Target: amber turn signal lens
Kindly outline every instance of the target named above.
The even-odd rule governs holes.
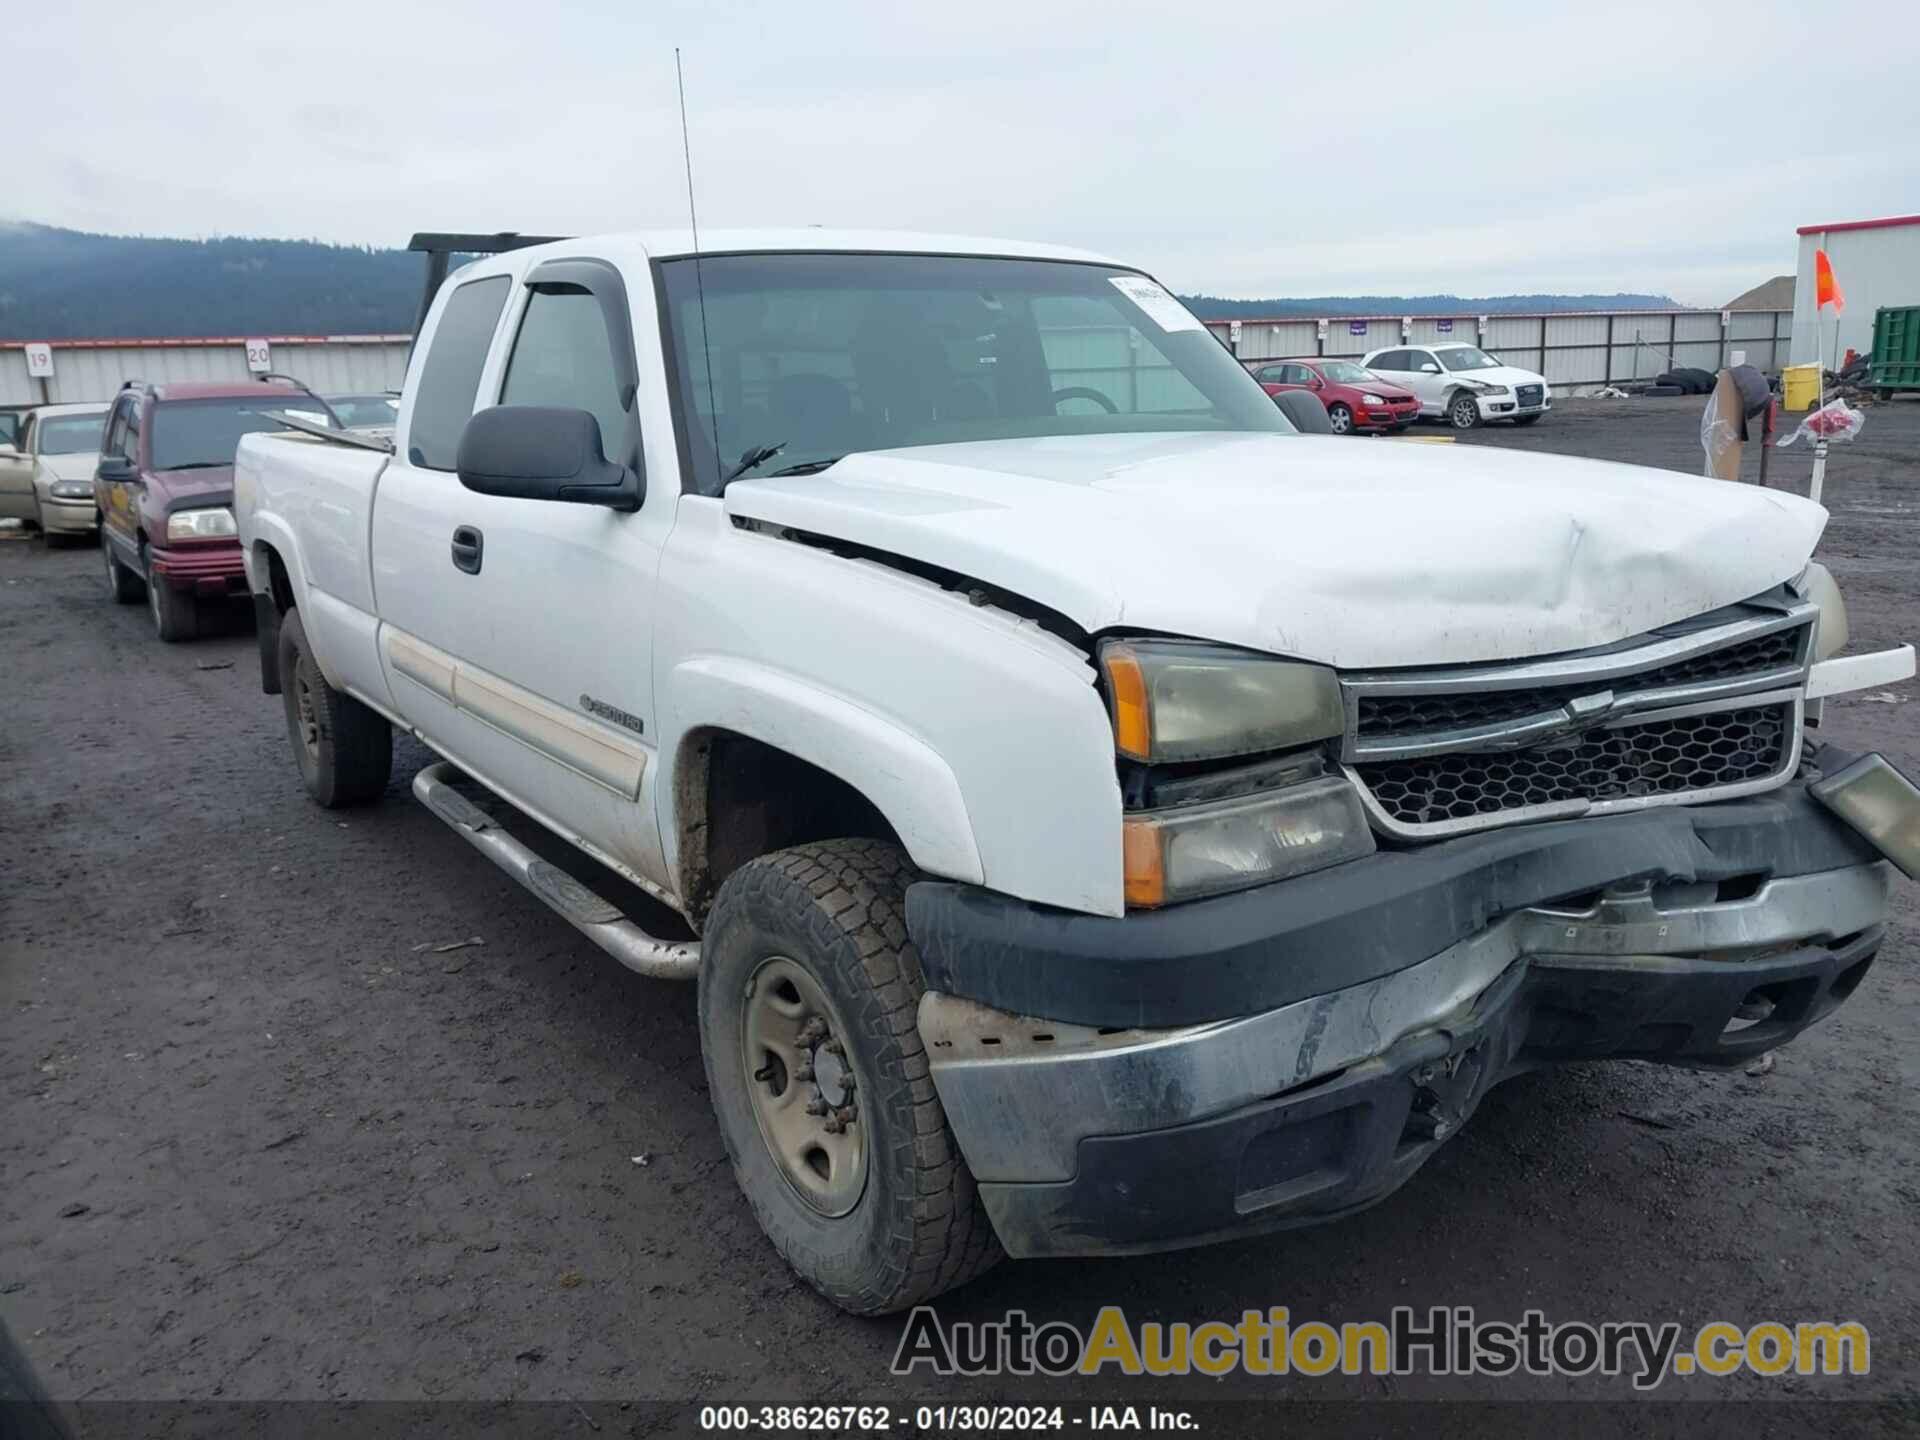
[[[1122,754],[1137,760],[1147,760],[1151,755],[1152,740],[1147,688],[1143,671],[1136,655],[1127,646],[1115,644],[1104,647],[1102,653],[1112,697],[1116,749]]]
[[[1123,828],[1124,898],[1129,907],[1151,908],[1164,904],[1166,892],[1164,854],[1160,826],[1146,821],[1126,821]]]

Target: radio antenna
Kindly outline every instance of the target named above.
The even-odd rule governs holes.
[[[694,255],[704,363],[705,367],[716,474],[720,473],[724,464],[720,450],[717,408],[711,358],[711,348],[705,304],[702,262],[699,238],[681,53],[677,45],[674,49],[680,113],[683,136],[683,154],[687,181],[690,225]]]

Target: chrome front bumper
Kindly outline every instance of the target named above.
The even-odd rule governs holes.
[[[1027,1019],[936,992],[922,998],[918,1019],[940,1101],[1004,1242],[1014,1254],[1077,1253],[1192,1243],[1219,1233],[1143,1235],[1122,1223],[1111,1238],[1074,1188],[1086,1145],[1135,1138],[1144,1153],[1155,1132],[1186,1136],[1194,1126],[1367,1074],[1421,1086],[1423,1069],[1379,1064],[1392,1054],[1457,1066],[1467,1035],[1486,1031],[1489,996],[1499,995],[1500,1043],[1475,1063],[1472,1093],[1447,1102],[1462,1113],[1427,1138],[1442,1140],[1493,1082],[1544,1060],[1629,1055],[1703,1065],[1734,1063],[1793,1036],[1845,997],[1865,969],[1887,910],[1891,866],[1875,863],[1770,880],[1744,898],[1719,899],[1713,882],[1611,888],[1586,909],[1522,909],[1428,959],[1377,979],[1239,1019],[1167,1030],[1108,1030]],[[1513,1018],[1512,996],[1549,974],[1565,989],[1606,994],[1610,1018],[1579,1026],[1541,1031],[1544,1002]],[[1809,974],[1803,1005],[1780,1022],[1737,1031],[1729,1013],[1742,1004],[1744,978],[1797,984]],[[1394,1176],[1370,1175],[1352,1191],[1355,1201],[1376,1199],[1411,1174],[1424,1152]],[[1691,999],[1668,1017],[1658,1007],[1684,992]],[[1250,1222],[1260,1221],[1267,1206],[1240,1204]],[[1064,1195],[1075,1206],[1072,1224],[1059,1221]]]

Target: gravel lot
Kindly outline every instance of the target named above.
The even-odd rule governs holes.
[[[1163,1403],[1287,1398],[1305,1423],[1332,1401],[1631,1399],[1625,1379],[1344,1378],[1057,1382],[895,1380],[887,1373],[900,1325],[847,1319],[794,1281],[755,1227],[710,1122],[689,988],[622,972],[410,801],[405,782],[429,754],[402,743],[386,803],[339,818],[308,803],[287,752],[278,701],[260,694],[248,618],[194,645],[159,645],[143,608],[110,604],[93,550],[52,550],[14,534],[0,541],[0,1314],[59,1399],[666,1400],[674,1407],[612,1412],[632,1428],[690,1424],[688,1401]],[[1875,1336],[1870,1378],[1669,1380],[1663,1399],[1873,1399],[1870,1409],[1683,1406],[1689,1430],[1909,1429],[1920,1422],[1920,1122],[1913,1099],[1920,1076],[1920,887],[1904,885],[1882,959],[1853,1002],[1758,1075],[1696,1075],[1634,1064],[1569,1069],[1504,1086],[1410,1186],[1372,1211],[1329,1228],[1145,1260],[1007,1265],[941,1304],[949,1319],[990,1319],[1011,1308],[1085,1327],[1111,1301],[1137,1318],[1237,1319],[1243,1309],[1289,1304],[1296,1319],[1382,1319],[1394,1305],[1474,1305],[1483,1316],[1673,1320],[1858,1317]],[[1832,460],[1825,559],[1846,589],[1857,646],[1920,638],[1920,403],[1873,408],[1862,439]],[[1462,441],[1698,469],[1697,401],[1568,402],[1534,429],[1477,431]],[[1834,703],[1828,731],[1920,774],[1920,689]],[[1433,1435],[1463,1416],[1373,1403],[1370,1424]],[[1552,1421],[1553,1433],[1612,1427],[1619,1413],[1576,1408]],[[1804,489],[1809,456],[1776,451],[1775,481]]]

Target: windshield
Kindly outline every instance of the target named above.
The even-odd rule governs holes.
[[[1321,373],[1329,382],[1348,384],[1363,384],[1372,383],[1376,378],[1372,373],[1360,365],[1349,361],[1328,361],[1321,364]]]
[[[1067,262],[937,256],[808,253],[719,256],[660,265],[684,437],[698,490],[711,494],[734,471],[759,475],[818,466],[855,451],[1008,438],[1167,431],[1293,431],[1273,402],[1211,334],[1158,285],[1132,272]]]
[[[397,418],[398,402],[396,398],[383,394],[366,395],[339,395],[326,397],[343,426],[350,428],[393,426]]]
[[[1470,346],[1440,348],[1435,352],[1445,367],[1452,371],[1464,371],[1499,367],[1501,362],[1477,348]]]
[[[101,414],[44,418],[37,428],[37,444],[40,455],[52,455],[99,452],[106,414]]]
[[[269,392],[262,396],[201,401],[164,401],[155,406],[151,422],[151,466],[156,471],[232,466],[240,436],[287,428],[259,412],[266,410],[280,411],[324,426],[330,422],[315,402],[303,396]]]

